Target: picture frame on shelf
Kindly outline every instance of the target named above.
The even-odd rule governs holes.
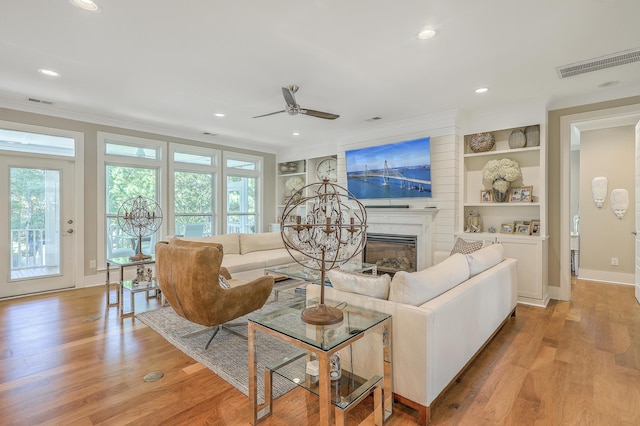
[[[492,190],[481,190],[480,193],[480,201],[483,203],[489,203],[493,202]]]
[[[531,225],[529,225],[521,224],[517,225],[514,232],[520,235],[524,235],[529,236],[531,233]]]
[[[532,194],[533,190],[533,186],[524,186],[520,187],[514,187],[510,188],[509,197],[509,202],[532,202],[533,198]]]
[[[506,224],[502,224],[500,228],[500,233],[510,234],[514,233],[514,224],[512,223],[508,223]]]
[[[538,220],[532,220],[531,223],[531,235],[538,236],[540,235],[540,221]]]

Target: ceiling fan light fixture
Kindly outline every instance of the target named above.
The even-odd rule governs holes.
[[[437,31],[435,29],[431,28],[427,28],[417,33],[417,38],[420,40],[428,40],[433,38],[437,35]]]
[[[101,8],[99,4],[91,0],[69,0],[71,4],[72,4],[77,7],[91,12],[97,12],[101,11]]]

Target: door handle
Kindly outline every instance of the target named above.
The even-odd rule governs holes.
[[[631,234],[633,234],[635,237],[637,234],[637,232],[636,231],[632,231]]]

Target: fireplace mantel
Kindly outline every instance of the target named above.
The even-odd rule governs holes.
[[[438,210],[435,208],[367,208],[367,232],[383,234],[410,235],[417,235],[417,270],[421,270],[431,266],[433,262],[432,241],[432,227],[433,219]]]

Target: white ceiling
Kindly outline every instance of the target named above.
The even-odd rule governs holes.
[[[370,127],[452,109],[473,110],[535,100],[561,105],[574,99],[623,97],[640,94],[640,62],[560,80],[556,67],[640,47],[640,1],[636,0],[289,0],[250,1],[188,0],[100,0],[101,13],[90,13],[74,7],[68,0],[3,0],[0,4],[0,106],[103,123],[111,123],[217,143],[281,152],[292,146],[326,143],[333,144],[339,136]],[[286,113],[255,119],[250,117],[284,109],[281,86],[300,85],[296,98],[300,106],[341,115],[334,121]],[[419,41],[415,34],[429,25],[439,31],[436,39]],[[61,77],[53,78],[38,74],[38,68],[54,69]],[[27,101],[28,97],[51,101],[53,105],[39,105]],[[479,96],[473,90],[484,85],[491,90]],[[609,81],[620,81],[609,89],[597,86]],[[365,121],[375,115],[383,118],[375,122]],[[215,112],[225,112],[225,118],[214,117]],[[203,136],[206,131],[219,136]]]

